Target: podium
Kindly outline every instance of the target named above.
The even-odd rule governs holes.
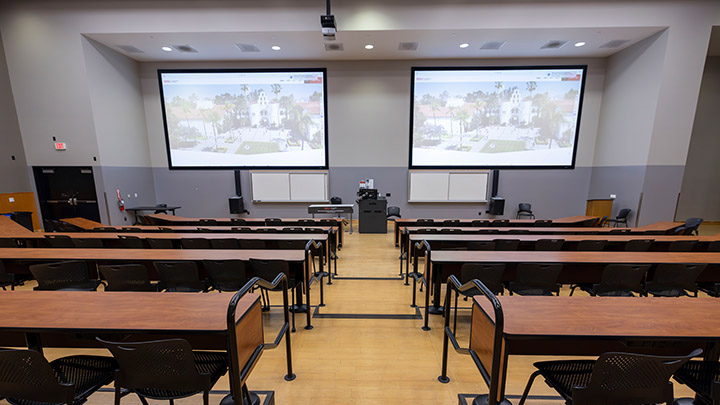
[[[386,216],[387,208],[387,200],[383,199],[362,199],[357,201],[359,208],[359,233],[387,233],[387,220]]]
[[[607,216],[609,219],[612,215],[612,211],[613,199],[588,199],[586,207],[586,216],[592,216],[603,217]]]

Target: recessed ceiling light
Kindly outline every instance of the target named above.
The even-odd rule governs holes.
[[[276,45],[273,45],[271,48],[272,50],[277,51],[281,50],[281,47]]]
[[[368,44],[364,46],[365,49],[370,50],[374,48],[374,45],[370,44]]]
[[[172,50],[172,48],[167,46],[163,46],[161,49],[164,51],[169,52],[173,51]]]
[[[467,43],[463,43],[458,46],[461,48],[465,48],[469,47],[469,44]]]
[[[576,47],[581,47],[587,44],[585,43],[587,42],[581,42],[583,41],[579,42],[578,42],[573,45]]]

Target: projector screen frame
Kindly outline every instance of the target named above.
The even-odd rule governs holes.
[[[319,67],[317,68],[208,68],[186,69],[157,69],[157,73],[161,108],[166,150],[169,170],[329,170],[329,147],[327,85],[327,67]],[[173,166],[172,160],[164,94],[162,79],[162,73],[296,73],[321,72],[323,77],[323,108],[324,142],[324,165],[318,166]]]
[[[575,168],[584,96],[588,65],[517,65],[513,66],[411,66],[411,75],[409,127],[409,153],[408,170],[451,170],[455,169],[462,170],[466,169],[472,170],[567,170]],[[512,165],[508,166],[494,165],[413,165],[414,108],[415,104],[415,76],[417,71],[466,71],[477,70],[481,71],[496,70],[540,70],[560,69],[579,69],[583,71],[580,85],[578,111],[573,145],[572,160],[571,165],[554,165],[550,166],[528,165]]]

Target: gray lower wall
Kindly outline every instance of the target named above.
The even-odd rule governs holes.
[[[647,165],[643,189],[643,196],[639,220],[639,225],[641,226],[660,221],[671,221],[675,219],[685,221],[685,217],[676,218],[675,214],[683,179],[684,166],[655,166]]]
[[[593,167],[588,195],[588,199],[601,199],[610,198],[610,194],[615,194],[616,198],[613,204],[613,208],[612,217],[616,216],[620,209],[627,208],[633,210],[628,218],[628,224],[634,225],[636,221],[646,168],[645,166],[610,166],[606,167]]]
[[[116,190],[120,189],[126,208],[145,205],[155,205],[157,200],[152,169],[140,167],[126,167],[104,166],[94,168],[97,193],[101,218],[104,223],[117,226],[130,225],[134,223],[134,216],[126,211],[120,212],[117,202]]]

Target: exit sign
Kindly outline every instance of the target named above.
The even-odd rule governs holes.
[[[55,145],[55,149],[61,151],[66,150],[66,143],[62,142],[57,142],[53,145]]]

